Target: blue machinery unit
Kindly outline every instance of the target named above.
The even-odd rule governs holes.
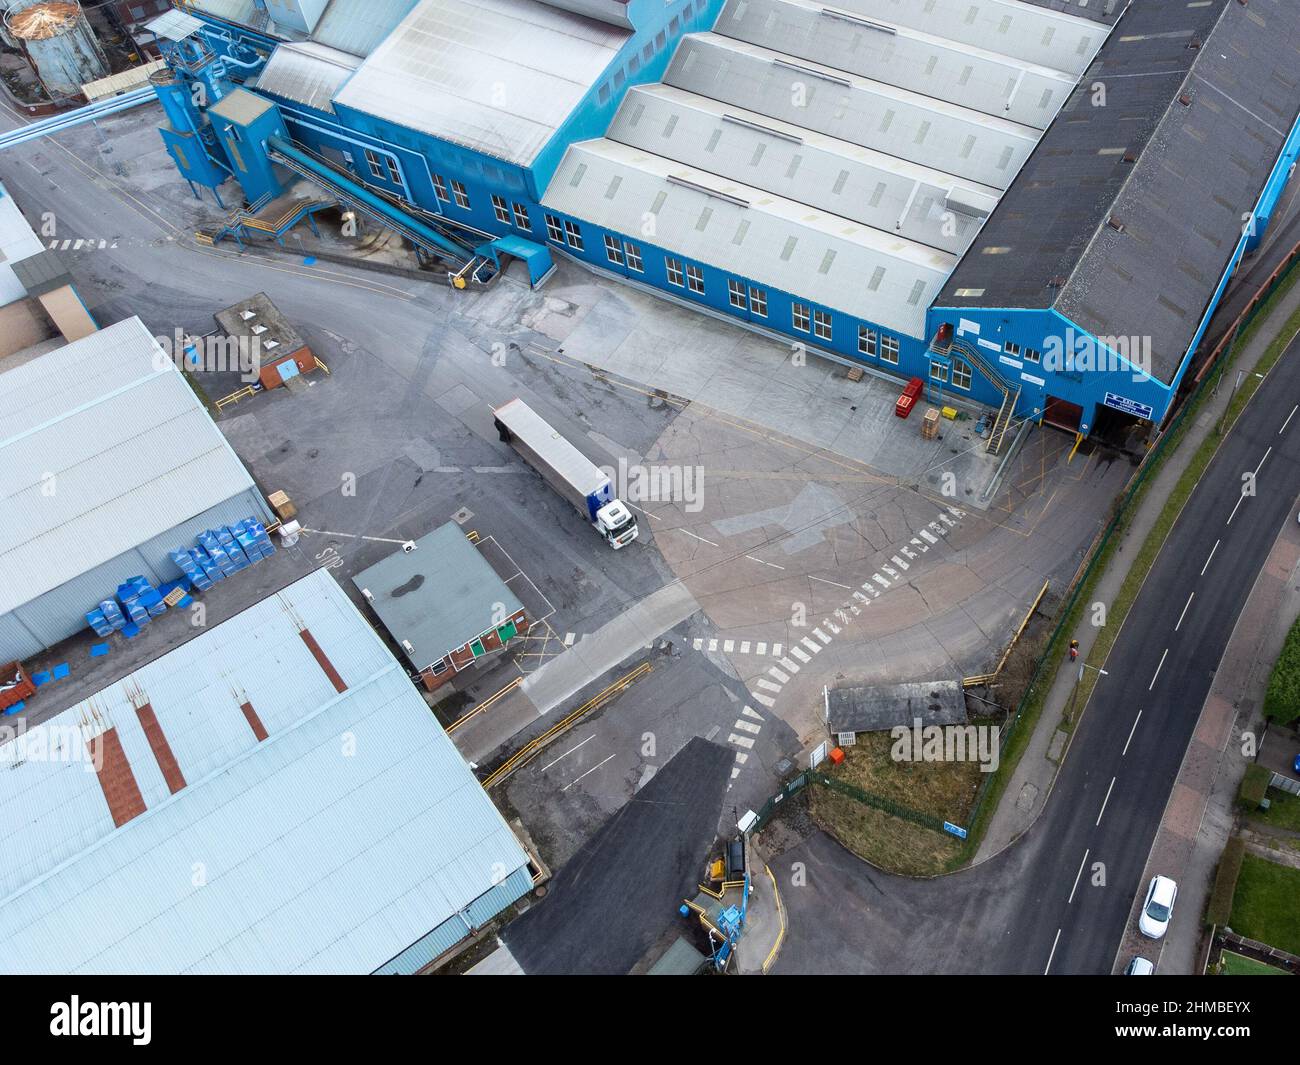
[[[696,916],[708,936],[710,965],[719,973],[726,970],[745,931],[751,886],[746,844],[742,836],[726,845],[723,858],[714,862],[694,899],[684,900],[678,911],[682,917]],[[743,870],[743,875],[739,880],[734,877]]]
[[[226,33],[211,38],[212,27],[207,32],[159,42],[169,66],[153,79],[153,87],[169,122],[159,130],[167,149],[196,196],[198,186],[211,189],[220,206],[220,187],[232,177],[240,184],[246,205],[219,227],[198,235],[199,242],[214,244],[229,235],[240,241],[251,231],[268,233],[277,239],[305,218],[316,228],[312,215],[325,207],[342,206],[368,217],[406,238],[422,260],[431,258],[447,263],[452,286],[462,289],[472,282],[485,283],[501,272],[503,254],[526,262],[532,286],[543,284],[555,268],[548,248],[511,234],[498,238],[449,221],[367,183],[291,140],[278,104],[235,83],[260,71],[270,55],[265,43]],[[311,182],[324,191],[326,199],[301,201],[280,212],[276,201],[286,191],[281,175],[286,171]]]

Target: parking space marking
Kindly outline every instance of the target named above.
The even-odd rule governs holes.
[[[568,789],[579,782],[586,777],[600,768],[609,761],[616,757],[616,754],[612,754],[595,766],[572,781],[561,789],[562,792],[567,792]]]
[[[541,768],[540,772],[544,772],[583,746],[591,740],[595,738],[594,732],[592,735],[561,755],[551,762]]]

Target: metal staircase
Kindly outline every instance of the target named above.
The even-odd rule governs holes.
[[[242,246],[241,237],[251,232],[264,233],[278,239],[305,218],[321,210],[335,206],[337,201],[332,198],[301,196],[279,205],[274,214],[267,214],[269,208],[277,208],[275,199],[268,193],[246,208],[233,212],[219,225],[198,231],[195,235],[196,243],[205,246],[215,246],[228,236],[234,237]]]
[[[930,344],[930,352],[949,358],[955,353],[985,377],[1002,394],[1002,403],[992,424],[986,445],[986,451],[992,454],[998,454],[1004,444],[1007,432],[1013,422],[1015,410],[1022,388],[1021,384],[1008,382],[994,366],[976,347],[958,339],[954,336],[943,342],[937,334]]]

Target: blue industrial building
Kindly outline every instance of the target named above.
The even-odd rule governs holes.
[[[1163,420],[1228,279],[1265,228],[1300,151],[1300,95],[1290,42],[1300,38],[1300,6],[1286,0],[1130,0],[747,0],[197,0],[153,23],[171,68],[156,84],[170,123],[161,133],[180,169],[196,188],[238,179],[246,203],[227,231],[253,218],[295,225],[321,201],[286,199],[291,181],[307,177],[336,201],[402,233],[421,254],[445,263],[459,287],[489,278],[509,256],[525,260],[533,284],[544,283],[556,252],[765,332],[902,377],[926,379],[931,400],[965,398],[995,409],[988,445],[997,450],[1013,417],[1035,418],[1087,435],[1110,419]]]

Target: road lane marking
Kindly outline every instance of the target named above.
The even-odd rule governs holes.
[[[781,690],[781,685],[772,682],[764,678],[758,678],[756,682],[759,687],[765,690],[779,693]]]
[[[1128,749],[1136,730],[1138,724],[1142,715],[1142,710],[1139,711],[1132,726],[1127,740],[1122,753],[1122,757],[1126,755]]]
[[[562,792],[566,792],[569,788],[600,768],[609,761],[616,757],[616,754],[612,754],[591,769],[566,785],[562,788]]]
[[[1061,929],[1058,928],[1047,963],[1046,967],[1044,971],[1044,975],[1047,975],[1050,970],[1051,965],[1061,934]]]
[[[783,657],[780,661],[781,666],[788,674],[796,674],[799,672],[800,666],[795,663],[788,658]]]
[[[777,667],[770,667],[768,673],[783,684],[789,681],[789,675],[785,673]]]
[[[1257,476],[1259,471],[1271,453],[1271,446],[1269,446],[1264,456],[1259,464],[1253,473]]]
[[[831,641],[831,637],[827,636],[820,628],[814,628],[813,633],[821,642],[824,645],[828,645]]]
[[[921,529],[919,535],[931,545],[935,544],[938,542],[936,537],[931,534],[927,529]]]
[[[785,567],[770,563],[751,555],[746,554],[745,557],[760,564],[783,571]]]
[[[1300,409],[1300,405],[1298,405],[1292,409],[1283,425],[1279,431],[1278,435],[1281,435],[1286,429],[1298,409]]]
[[[711,546],[718,547],[719,545],[695,534],[685,529],[679,529],[680,532],[701,542],[703,542]]]
[[[811,656],[805,653],[797,646],[791,646],[790,649],[791,653],[802,662],[806,664],[811,660]]]
[[[1085,867],[1090,850],[1086,849],[1080,865],[1068,900],[1067,905],[1072,904],[1084,867]]]
[[[742,712],[744,716],[750,717],[761,722],[765,720],[760,714],[747,705],[744,707]]]
[[[1221,541],[1216,539],[1216,542],[1207,558],[1200,575],[1204,575],[1212,559],[1215,552]]]
[[[1096,822],[1094,827],[1098,827],[1102,819],[1107,803],[1115,782],[1116,778],[1112,776],[1112,778]]]
[[[728,736],[728,741],[738,746],[748,749],[752,749],[755,743],[754,739],[746,736],[741,736],[733,733]]]
[[[734,723],[733,727],[747,733],[758,735],[761,731],[761,726],[753,723],[742,718],[738,718]]]
[[[1157,668],[1149,686],[1149,691],[1153,690],[1160,671],[1167,656],[1168,652],[1168,648],[1166,648],[1157,667]]]
[[[739,653],[746,654],[750,653],[751,645],[750,641],[744,641],[740,644]]]
[[[1241,504],[1247,496],[1243,491],[1232,511],[1229,518],[1225,524],[1230,525],[1235,515]]]
[[[808,579],[828,584],[842,589],[849,590],[849,586],[825,579],[810,575]]]
[[[729,654],[733,652],[735,647],[734,641],[730,640],[725,640],[723,646],[723,652]]]
[[[544,772],[584,745],[591,740],[595,738],[595,734],[592,735],[558,757],[550,763],[543,767],[539,772]]]
[[[769,708],[773,708],[775,705],[775,700],[757,692],[751,692],[753,698],[761,704]]]
[[[1179,631],[1181,624],[1185,617],[1195,593],[1191,592],[1177,623],[1175,628],[1175,632]]]
[[[808,637],[801,638],[801,644],[814,654],[814,655],[820,652],[821,646]]]

